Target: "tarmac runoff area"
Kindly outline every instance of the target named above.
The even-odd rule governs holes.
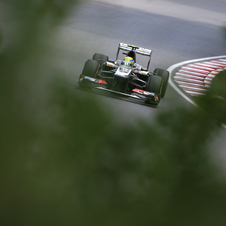
[[[186,61],[173,65],[167,69],[170,74],[169,83],[181,96],[194,105],[198,107],[196,103],[192,99],[193,95],[194,96],[204,95],[210,85],[212,80],[216,74],[223,70],[226,70],[226,55],[222,56],[212,57],[192,60]]]

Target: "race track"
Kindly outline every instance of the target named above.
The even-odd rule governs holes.
[[[102,53],[108,55],[111,59],[115,58],[117,46],[119,42],[124,42],[148,48],[153,50],[152,61],[150,67],[151,71],[158,67],[165,69],[176,63],[193,59],[225,55],[226,45],[222,28],[226,24],[225,13],[225,2],[220,0],[212,1],[199,0],[195,1],[184,0],[154,1],[133,1],[125,0],[121,1],[97,0],[95,1],[83,1],[77,8],[72,10],[68,19],[63,22],[57,41],[58,49],[54,51],[59,53],[59,64],[63,69],[67,71],[68,78],[72,84],[76,84],[80,73],[86,60],[91,57],[96,52]],[[181,97],[169,84],[164,100],[163,98],[158,107],[154,108],[145,106],[132,102],[124,101],[106,96],[97,95],[98,100],[103,103],[103,108],[109,109],[114,112],[115,121],[132,124],[138,119],[152,121],[154,116],[160,112],[179,105],[186,107],[195,107]],[[225,130],[223,129],[222,134],[218,135],[215,142],[212,146],[215,155],[221,159],[224,166],[225,156],[224,152],[225,148]],[[81,95],[87,95],[84,91]],[[80,95],[82,91],[78,91]]]
[[[154,1],[142,0],[138,1],[120,0],[111,1],[109,0],[86,0],[79,3],[76,7],[71,9],[70,15],[62,22],[53,39],[49,44],[52,48],[49,51],[50,59],[66,79],[69,80],[71,85],[75,86],[77,82],[85,61],[90,58],[97,52],[108,55],[111,59],[115,58],[116,53],[119,42],[129,43],[153,50],[152,59],[150,69],[159,68],[167,69],[172,65],[180,62],[199,58],[212,57],[221,55],[225,55],[226,44],[222,27],[226,25],[225,12],[225,0],[219,0],[210,1],[202,0],[193,1],[185,0],[164,0]],[[134,124],[138,118],[147,121],[152,121],[155,115],[168,109],[180,105],[186,107],[195,107],[182,97],[169,85],[164,100],[163,98],[157,108],[150,107],[132,102],[101,95],[93,95],[102,103],[103,109],[114,112],[113,117],[116,122]],[[219,152],[223,152],[225,148],[224,138],[226,132],[223,130],[221,135],[216,139],[216,144],[213,144],[213,149],[218,148]],[[4,17],[4,23],[0,24],[2,28],[8,28],[8,19],[2,10],[0,19]],[[88,93],[75,89],[75,95],[91,95]]]
[[[77,84],[85,62],[96,53],[103,53],[115,60],[119,42],[127,43],[153,50],[150,70],[161,68],[170,70],[173,66],[196,59],[213,57],[226,55],[226,33],[225,0],[138,0],[75,0],[79,3],[72,8],[70,4],[74,0],[30,1],[0,0],[0,77],[1,108],[0,173],[0,206],[1,210],[0,225],[85,225],[100,226],[111,225],[198,226],[226,225],[225,213],[226,127],[214,120],[214,116],[218,116],[219,121],[225,118],[226,106],[209,98],[199,104],[209,111],[210,115],[187,100],[173,87],[173,83],[169,84],[165,96],[156,108],[110,95],[103,95],[80,89]],[[179,82],[189,75],[193,68],[184,65],[182,73],[176,75]],[[70,11],[67,17],[63,16],[70,6]]]
[[[72,84],[76,84],[80,73],[86,60],[92,57],[93,53],[98,52],[108,55],[111,59],[115,58],[117,47],[119,42],[124,42],[152,49],[153,53],[150,69],[153,70],[158,67],[166,69],[172,65],[182,61],[205,57],[224,55],[226,48],[222,30],[224,23],[224,11],[222,7],[224,3],[220,0],[211,2],[200,0],[195,2],[183,1],[129,1],[126,0],[122,1],[95,0],[97,1],[85,1],[80,3],[77,8],[72,10],[68,19],[63,22],[56,40],[58,48],[54,49],[54,53],[59,53],[58,65],[61,65],[62,69],[67,71],[67,77],[71,80]],[[153,115],[170,107],[176,103],[188,106],[191,105],[185,101],[169,86],[165,98],[162,100],[157,109],[129,102],[97,95],[100,100],[115,112],[115,116],[118,120],[132,122],[137,118],[150,120]]]

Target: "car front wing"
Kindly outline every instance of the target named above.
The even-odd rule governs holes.
[[[81,78],[80,79],[78,83],[80,87],[95,90],[100,90],[105,91],[119,95],[121,95],[126,97],[135,98],[133,99],[144,101],[144,102],[149,104],[158,105],[160,101],[160,98],[158,94],[150,92],[140,89],[137,88],[133,89],[131,93],[126,93],[120,92],[107,88],[107,82],[104,80],[85,76]]]

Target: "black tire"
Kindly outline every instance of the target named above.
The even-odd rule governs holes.
[[[162,78],[160,76],[152,75],[151,75],[148,80],[146,88],[147,91],[150,92],[155,93],[158,97],[159,98],[158,102],[155,103],[149,100],[144,101],[148,104],[151,104],[157,106],[159,103],[161,96],[162,82]]]
[[[151,75],[148,80],[148,81],[147,85],[146,90],[150,92],[155,93],[158,95],[161,95],[162,82],[162,78],[160,76],[152,75]]]
[[[105,61],[108,61],[109,57],[103,54],[97,53],[96,52],[93,56],[92,60],[94,60],[98,62],[99,62],[100,66],[101,69],[103,64]]]
[[[163,85],[161,94],[161,98],[164,98],[165,94],[168,84],[169,76],[169,72],[167,70],[156,68],[153,73],[155,75],[160,76],[163,80]]]
[[[89,59],[89,60],[86,61],[83,69],[82,74],[80,77],[88,76],[89,77],[95,78],[97,77],[100,66],[98,62],[94,60]]]

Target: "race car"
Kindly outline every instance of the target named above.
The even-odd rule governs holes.
[[[153,73],[148,71],[151,59],[152,50],[147,49],[133,45],[123,43],[119,43],[119,44],[116,56],[116,60],[110,60],[108,56],[99,53],[95,53],[92,58],[86,61],[82,72],[80,75],[78,83],[80,87],[88,89],[101,90],[107,91],[113,93],[122,95],[129,98],[134,98],[138,100],[142,101],[148,104],[158,106],[160,99],[164,97],[167,88],[169,76],[169,71],[157,68],[156,68]],[[148,59],[147,63],[147,67],[145,68],[136,62],[138,55],[141,55]],[[119,58],[120,53],[121,54],[126,56],[121,61]]]

